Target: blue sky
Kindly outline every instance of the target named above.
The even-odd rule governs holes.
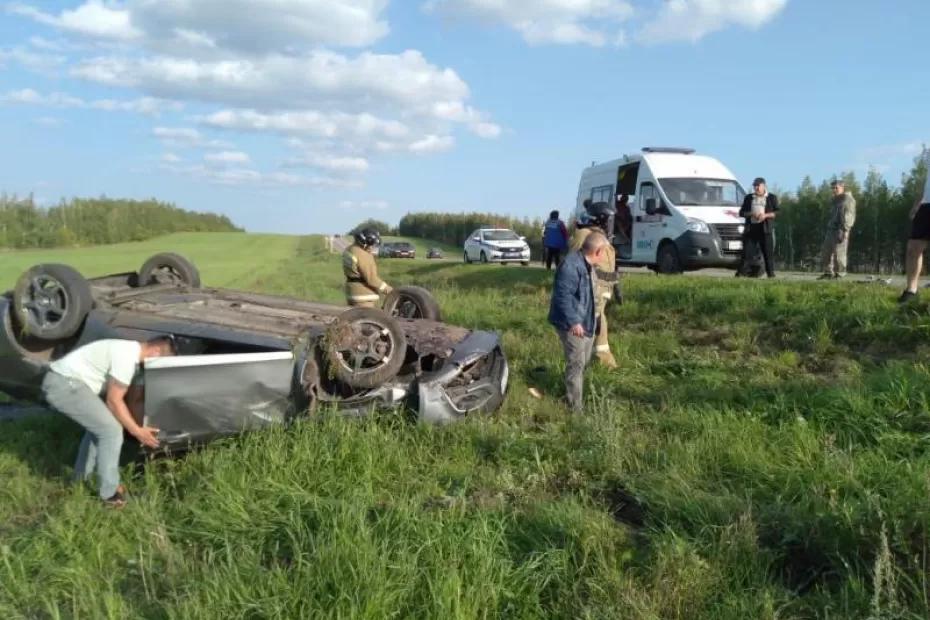
[[[297,233],[342,231],[368,215],[394,223],[408,210],[487,211],[534,217],[572,206],[581,169],[594,160],[606,160],[648,145],[690,146],[723,160],[746,185],[759,174],[778,187],[793,189],[809,173],[816,181],[848,169],[862,174],[873,165],[895,184],[930,134],[930,75],[926,39],[930,1],[900,0],[885,5],[859,0],[437,0],[410,2],[379,0],[82,0],[44,2],[25,0],[0,5],[0,121],[5,147],[0,154],[0,192],[35,195],[45,205],[70,196],[156,197],[191,209],[223,212],[248,230]]]

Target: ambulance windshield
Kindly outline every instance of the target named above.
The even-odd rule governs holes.
[[[744,192],[737,182],[732,180],[695,178],[664,178],[659,181],[668,199],[676,206],[737,206],[741,204]]]

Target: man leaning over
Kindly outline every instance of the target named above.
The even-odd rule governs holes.
[[[548,319],[558,333],[566,360],[565,381],[567,402],[573,412],[581,412],[583,407],[583,374],[592,354],[596,326],[595,313],[595,289],[594,266],[601,261],[608,241],[601,232],[592,232],[585,239],[580,250],[569,253],[558,269],[556,274]]]
[[[345,292],[347,305],[355,307],[376,307],[381,294],[389,294],[393,289],[379,277],[376,263],[373,253],[376,246],[380,245],[380,235],[376,230],[367,228],[354,233],[355,242],[345,250],[342,257],[344,275],[346,279]]]
[[[109,505],[120,507],[125,503],[124,491],[119,478],[119,460],[122,446],[124,429],[146,447],[157,448],[159,443],[157,437],[158,429],[141,426],[134,418],[126,402],[132,380],[139,364],[144,359],[175,354],[173,340],[163,337],[144,343],[129,340],[109,339],[96,341],[76,349],[60,359],[51,363],[42,384],[42,391],[46,401],[56,410],[70,418],[86,430],[79,449],[75,467],[75,479],[84,480],[96,472],[100,497]]]

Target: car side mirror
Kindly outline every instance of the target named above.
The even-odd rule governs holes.
[[[657,213],[656,198],[650,198],[646,200],[645,206],[645,210],[648,215],[654,215]]]
[[[525,236],[521,236],[518,238],[522,241],[526,241],[526,237]]]

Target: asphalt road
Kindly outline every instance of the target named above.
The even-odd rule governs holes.
[[[905,281],[904,275],[887,275],[849,274],[843,281],[883,285],[903,290]],[[722,269],[702,269],[685,273],[681,277],[695,277],[734,278],[734,270]],[[776,280],[799,281],[816,281],[820,274],[808,272],[782,272],[776,274]],[[351,242],[351,238],[343,236],[338,238],[330,237],[331,251],[340,253],[344,251]],[[636,268],[624,267],[620,269],[623,273],[640,274],[652,274],[653,272],[647,268]],[[924,277],[921,281],[921,287],[930,285],[930,279]],[[543,266],[535,260],[531,265],[538,268]]]

